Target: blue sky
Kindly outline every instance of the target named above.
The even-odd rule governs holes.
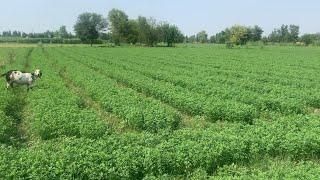
[[[107,12],[113,8],[117,8],[125,11],[131,19],[141,15],[148,17],[153,17],[159,20],[166,21],[178,25],[183,32],[188,35],[194,34],[202,30],[206,30],[210,35],[214,34],[233,24],[250,25],[259,25],[265,30],[265,34],[270,33],[274,28],[278,27],[282,24],[295,24],[300,25],[300,32],[305,33],[320,32],[320,1],[318,0],[252,0],[155,0],[3,0],[0,5],[0,31],[9,30],[22,30],[26,32],[42,32],[48,30],[56,30],[62,25],[66,25],[69,31],[73,31],[73,26],[79,14],[85,12],[95,12],[107,16]]]

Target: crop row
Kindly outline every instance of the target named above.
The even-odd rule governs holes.
[[[172,83],[174,85],[183,87],[195,92],[204,94],[208,96],[217,96],[223,99],[231,99],[245,103],[254,105],[257,109],[262,110],[280,111],[280,112],[288,114],[293,113],[305,113],[308,105],[314,107],[318,107],[320,104],[320,95],[317,90],[318,88],[314,86],[308,88],[304,85],[298,88],[300,89],[272,84],[273,81],[266,81],[262,80],[265,76],[263,75],[251,77],[246,75],[246,79],[242,80],[236,77],[232,77],[221,74],[214,77],[210,76],[205,78],[206,73],[201,72],[192,72],[192,76],[185,76],[189,74],[182,69],[176,69],[176,67],[165,66],[161,68],[161,65],[153,65],[146,60],[145,60],[139,64],[140,59],[131,60],[129,59],[124,60],[120,58],[116,59],[98,58],[98,56],[102,57],[106,54],[100,52],[99,55],[96,51],[87,51],[83,50],[79,53],[89,58],[93,58],[97,61],[104,62],[109,65],[128,70],[134,71],[156,80],[161,80]],[[305,83],[309,85],[318,83],[311,81],[305,82]],[[295,84],[292,79],[288,82],[291,84]],[[204,76],[200,78],[196,77],[199,74]],[[181,75],[176,75],[178,71]],[[299,80],[299,83],[304,81]],[[169,72],[168,69],[172,69]]]
[[[275,122],[260,121],[256,126],[245,126],[241,124],[226,124],[223,128],[214,124],[209,128],[200,130],[182,129],[171,132],[162,132],[157,134],[139,133],[114,134],[97,139],[75,138],[68,138],[51,140],[35,145],[31,149],[17,149],[0,147],[0,176],[8,178],[33,178],[40,177],[46,179],[78,179],[111,179],[132,178],[139,179],[146,176],[179,175],[185,175],[198,169],[212,175],[225,165],[250,163],[262,158],[277,157],[283,157],[297,161],[312,158],[319,158],[320,141],[318,135],[320,131],[319,116],[294,116],[279,119]]]
[[[28,125],[30,126],[29,133],[43,139],[48,139],[66,136],[86,137],[91,138],[97,138],[108,132],[107,123],[102,120],[92,109],[82,107],[81,105],[82,99],[67,88],[63,80],[59,77],[59,73],[53,69],[51,65],[40,49],[37,47],[31,55],[32,62],[31,65],[31,69],[40,68],[43,72],[43,78],[38,80],[37,81],[34,87],[28,94],[27,99],[28,105],[32,115],[29,119]]]
[[[163,53],[159,54],[159,52],[153,49],[147,51],[153,51],[153,53],[145,52],[141,49],[127,50],[128,54],[121,54],[114,50],[110,51],[103,49],[98,49],[92,50],[88,48],[81,48],[80,52],[85,52],[85,54],[92,53],[102,55],[109,58],[111,60],[115,59],[123,61],[135,63],[152,67],[153,66],[162,70],[169,71],[173,73],[189,77],[193,77],[199,80],[208,77],[213,77],[217,78],[227,76],[232,80],[235,78],[241,81],[245,80],[249,77],[253,80],[255,79],[263,81],[268,81],[277,85],[282,85],[290,87],[317,85],[312,80],[317,74],[317,70],[315,66],[309,66],[316,62],[316,57],[312,56],[300,65],[298,69],[293,67],[299,63],[294,61],[298,58],[296,57],[289,59],[283,55],[279,57],[277,56],[268,57],[269,61],[262,55],[262,57],[255,55],[251,57],[246,57],[246,55],[241,55],[241,56],[233,54],[229,59],[224,56],[231,56],[227,54],[219,54],[215,56],[209,57],[201,55],[197,51],[197,56],[193,57],[189,52],[184,52],[183,56],[179,53],[180,49],[172,51],[166,50],[167,53]],[[196,66],[200,61],[204,61],[201,66]],[[302,70],[300,66],[307,68],[308,71]],[[236,81],[231,81],[231,83],[236,83]],[[77,51],[77,48],[71,49]],[[276,61],[272,59],[276,57]],[[277,62],[277,66],[273,65]],[[194,59],[198,59],[195,62]],[[231,51],[230,53],[235,53]]]
[[[207,174],[204,170],[200,169],[190,173],[188,177],[190,179],[231,179],[235,180],[250,179],[317,179],[320,175],[320,166],[318,163],[311,161],[293,161],[286,159],[268,158],[270,159],[262,159],[261,162],[257,162],[252,164],[243,166],[244,165],[231,164],[218,169],[215,175],[211,176]],[[183,178],[180,176],[171,176],[165,175],[160,177],[150,176],[146,178],[152,179],[156,179],[160,178],[166,179]]]
[[[4,77],[2,77],[0,87],[0,100],[1,98],[0,105],[0,143],[11,145],[16,145],[20,142],[21,138],[18,127],[22,120],[22,112],[24,104],[23,103],[23,97],[19,93],[19,89],[15,90],[7,90],[5,82]],[[17,48],[13,49],[3,49],[3,47],[0,51],[0,59],[4,65],[0,69],[1,70],[0,74],[2,74],[9,70],[13,68],[19,68],[23,69],[24,64],[27,52],[30,50],[26,49]]]
[[[234,75],[245,73],[246,76],[251,74],[260,76],[263,75],[269,75],[265,77],[270,77],[270,80],[277,79],[281,85],[281,79],[286,85],[286,81],[297,80],[306,80],[310,81],[313,77],[317,76],[317,72],[319,69],[317,66],[318,49],[314,48],[306,49],[295,49],[294,53],[291,49],[275,48],[267,51],[245,50],[236,51],[219,49],[219,51],[213,51],[208,48],[192,51],[192,49],[183,49],[179,52],[175,50],[167,53],[161,53],[160,57],[164,60],[173,59],[175,61],[167,61],[168,64],[173,63],[179,64],[191,70],[196,69],[202,69],[210,73],[216,73],[211,69],[221,69],[217,72],[226,72]],[[143,57],[147,57],[147,59],[157,59],[158,54],[153,54],[145,53]]]
[[[129,63],[137,64],[141,66],[146,66],[154,70],[158,70],[157,72],[161,73],[159,70],[168,72],[174,75],[180,75],[186,77],[191,78],[195,81],[201,82],[206,79],[211,80],[227,77],[229,79],[223,79],[225,83],[229,83],[232,85],[238,86],[242,84],[250,83],[250,81],[254,81],[256,86],[260,89],[267,88],[264,90],[268,91],[268,85],[276,85],[282,88],[306,88],[317,87],[318,85],[314,78],[317,76],[316,71],[318,69],[313,70],[314,66],[308,66],[317,60],[313,58],[313,57],[305,61],[302,66],[307,65],[308,71],[302,70],[299,68],[295,69],[291,67],[295,65],[295,59],[283,61],[278,60],[276,66],[270,62],[265,62],[261,57],[257,56],[258,59],[247,60],[240,56],[238,60],[239,62],[235,67],[232,63],[228,65],[228,61],[222,61],[223,56],[208,59],[206,63],[203,67],[198,67],[193,64],[190,65],[190,68],[185,67],[187,64],[201,61],[202,58],[198,58],[197,61],[192,61],[188,58],[185,60],[180,62],[181,57],[172,61],[172,53],[165,55],[161,55],[165,57],[157,57],[158,53],[148,57],[147,54],[134,54],[128,50],[132,56],[128,57],[121,54],[116,54],[117,58],[113,58],[106,59],[106,57],[113,57],[114,52],[103,50],[93,50],[82,48],[80,52],[87,54],[93,54],[105,57],[105,60],[112,61],[116,59],[117,62],[122,61]],[[212,67],[207,65],[213,62],[216,64]],[[307,73],[305,77],[300,75]],[[189,57],[187,52],[185,56]],[[245,63],[251,63],[250,66]],[[75,47],[73,50],[78,51]],[[239,69],[238,65],[242,65]],[[286,77],[286,76],[291,75],[293,76]],[[220,84],[220,81],[216,82]],[[313,72],[309,74],[308,72]]]
[[[172,129],[176,129],[180,123],[181,117],[179,113],[169,106],[164,105],[160,102],[143,96],[129,88],[121,87],[113,80],[108,78],[89,68],[79,63],[71,61],[63,54],[48,49],[48,55],[49,53],[53,61],[57,61],[60,67],[64,68],[70,78],[93,98],[93,99],[101,104],[105,111],[113,113],[123,120],[123,125],[139,130],[147,130],[152,132],[156,132],[161,129],[167,128]],[[74,67],[78,69],[75,71]]]
[[[167,82],[157,81],[140,74],[136,72],[119,68],[110,64],[106,64],[98,61],[93,61],[83,56],[78,56],[74,54],[70,55],[65,54],[66,57],[70,57],[75,61],[82,63],[91,68],[96,70],[107,77],[110,77],[138,91],[154,97],[182,111],[192,115],[205,115],[209,120],[214,121],[218,120],[237,121],[251,122],[256,115],[256,111],[254,107],[246,104],[230,100],[223,100],[218,97],[210,96],[204,96],[204,95],[192,92],[184,88],[175,86]]]

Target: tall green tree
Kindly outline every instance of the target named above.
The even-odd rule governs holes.
[[[127,27],[126,39],[128,43],[132,44],[136,44],[138,41],[139,32],[138,28],[138,24],[136,20],[131,20],[131,18],[128,22]]]
[[[226,29],[216,34],[216,43],[221,44],[223,44],[229,42],[230,36],[230,32],[229,28],[226,28]]]
[[[66,26],[62,25],[64,26],[60,26],[60,27],[57,33],[59,34],[57,35],[61,38],[68,38],[69,34],[66,29]]]
[[[274,29],[270,34],[268,37],[269,41],[272,42],[281,42],[282,41],[281,34],[281,30],[279,29]]]
[[[299,26],[295,25],[284,25],[284,24],[278,29],[274,29],[272,32],[269,36],[269,41],[274,42],[294,42],[298,41],[299,35]]]
[[[138,29],[139,35],[138,34],[138,39],[140,43],[143,43],[149,46],[153,46],[157,43],[159,35],[158,34],[157,30],[156,21],[153,19],[152,18],[148,19],[146,17],[140,16],[139,16],[137,20]]]
[[[248,28],[244,26],[239,25],[235,25],[230,28],[230,38],[229,42],[235,45],[242,45],[246,44],[246,43],[249,39]]]
[[[187,42],[190,43],[195,43],[196,41],[196,35],[192,35],[188,37]]]
[[[206,31],[200,31],[199,34],[198,32],[196,36],[197,42],[204,43],[208,42],[208,33],[207,35]]]
[[[314,40],[313,35],[314,34],[305,34],[301,36],[301,41],[307,46],[311,44],[312,44],[313,40]]]
[[[314,43],[319,42],[320,42],[320,35],[319,33],[317,34],[305,34],[300,37],[300,41],[302,41],[307,46]]]
[[[289,28],[289,34],[290,32],[289,38],[289,42],[297,42],[299,37],[299,26],[295,25],[290,25]]]
[[[216,36],[214,35],[212,35],[209,40],[211,44],[212,43],[216,43]]]
[[[262,28],[257,25],[255,25],[255,26],[251,28],[250,26],[248,29],[248,35],[249,41],[259,41],[261,40],[263,31]]]
[[[280,28],[280,38],[281,42],[289,42],[289,36],[290,36],[289,32],[288,25],[282,25]]]
[[[121,41],[126,41],[127,36],[128,38],[129,30],[129,23],[128,16],[122,11],[118,9],[112,9],[108,14],[108,18],[110,25],[110,29],[114,43],[119,46]]]
[[[88,42],[92,47],[93,42],[99,37],[99,32],[103,31],[107,26],[107,21],[101,15],[94,13],[82,13],[84,14],[80,14],[74,27],[76,34],[81,40],[81,41],[86,43]]]
[[[184,36],[181,32],[177,26],[168,24],[169,23],[163,23],[159,25],[158,26],[157,30],[158,28],[159,37],[158,39],[163,42],[167,43],[168,48],[169,47],[172,47],[174,43],[176,43],[183,42]]]

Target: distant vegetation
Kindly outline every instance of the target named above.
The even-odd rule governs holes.
[[[102,32],[106,30],[107,24],[107,20],[100,15],[93,13],[85,13],[80,15],[77,22],[75,26],[76,35],[80,38],[82,42],[93,41],[99,38],[99,32],[100,34],[100,38],[114,43],[116,45],[120,45],[121,43],[138,44],[136,43],[143,44],[149,46],[153,46],[160,42],[164,43],[168,46],[173,46],[174,43],[184,42],[183,41],[184,36],[181,32],[177,26],[170,24],[166,22],[158,22],[154,19],[140,16],[136,19],[129,19],[127,15],[123,11],[115,9],[112,9],[108,14],[108,20],[109,24],[107,33]]]
[[[112,43],[117,46],[123,44],[127,44],[151,46],[155,46],[160,44],[172,47],[176,43],[208,43],[225,44],[229,47],[233,47],[237,45],[244,45],[250,42],[258,42],[262,44],[287,43],[299,45],[320,45],[320,33],[310,34],[306,34],[299,36],[301,28],[297,25],[287,25],[283,24],[280,28],[276,28],[267,36],[262,36],[264,30],[257,25],[252,26],[234,25],[223,30],[209,37],[208,33],[204,29],[195,35],[185,36],[177,26],[163,21],[158,21],[152,18],[140,16],[136,19],[130,19],[126,13],[117,9],[112,9],[108,13],[106,18],[99,14],[87,12],[79,15],[74,28],[75,35],[66,30],[66,26],[61,26],[57,31],[48,31],[41,33],[27,33],[19,31],[3,31],[0,35],[0,42],[33,43],[40,43],[78,44],[80,43],[93,44]]]
[[[243,45],[249,42],[260,42],[264,44],[270,43],[274,44],[275,43],[294,43],[298,45],[320,45],[320,33],[310,34],[305,34],[299,37],[300,32],[299,31],[299,26],[295,25],[283,25],[279,28],[274,29],[270,35],[262,37],[263,29],[257,25],[253,27],[249,27],[240,25],[235,25],[225,29],[215,35],[212,35],[209,39],[207,34],[205,30],[200,32],[195,35],[185,37],[185,42],[190,43],[207,43],[226,44],[231,46],[238,45]]]
[[[104,30],[107,26],[107,22],[102,16],[95,13],[84,13],[80,15],[79,15],[78,19],[74,27],[77,37],[79,37],[81,41],[81,42],[90,43],[92,47],[92,45],[97,38],[98,40],[99,34],[99,32]]]

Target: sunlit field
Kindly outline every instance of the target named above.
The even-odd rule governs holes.
[[[43,76],[28,93],[25,86],[6,89],[4,77],[0,89],[0,177],[7,179],[28,178],[59,179],[95,179],[190,178],[200,179],[209,177],[216,178],[294,178],[298,176],[308,179],[320,177],[320,116],[319,47],[273,46],[245,46],[229,49],[222,45],[214,45],[180,44],[175,48],[157,47],[109,47],[105,45],[82,45],[10,44],[0,44],[0,56],[1,74],[13,69],[32,71],[37,68],[43,70]]]

